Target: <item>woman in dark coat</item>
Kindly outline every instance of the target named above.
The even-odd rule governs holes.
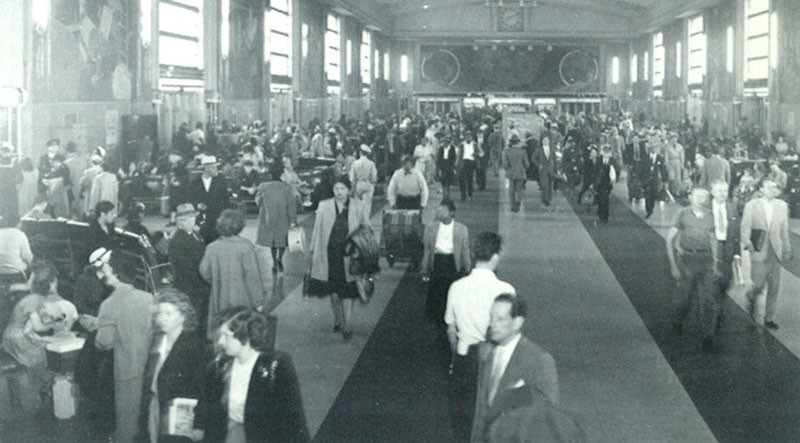
[[[256,195],[256,202],[259,207],[259,220],[256,244],[263,246],[270,247],[273,261],[273,271],[283,271],[283,255],[288,245],[288,232],[291,227],[296,225],[297,220],[294,196],[294,188],[289,184],[280,180],[283,172],[282,162],[276,160],[270,171],[271,180],[259,185]]]
[[[169,287],[158,294],[155,323],[159,331],[155,338],[147,365],[144,398],[151,400],[143,402],[143,407],[147,408],[147,426],[152,443],[170,443],[189,442],[193,423],[189,423],[184,435],[169,435],[164,418],[168,415],[171,402],[175,399],[190,399],[199,400],[204,385],[206,369],[211,361],[210,343],[201,335],[197,333],[198,319],[193,306],[187,295]]]
[[[266,315],[251,309],[240,307],[222,311],[217,318],[218,345],[224,350],[225,355],[220,357],[209,370],[204,385],[205,391],[195,411],[194,438],[209,443],[302,443],[310,441],[297,375],[290,356],[284,352],[272,349],[273,336]]]

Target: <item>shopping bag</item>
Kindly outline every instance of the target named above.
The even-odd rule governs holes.
[[[288,232],[288,248],[289,252],[295,252],[304,253],[306,250],[306,242],[305,231],[299,227],[290,228]]]

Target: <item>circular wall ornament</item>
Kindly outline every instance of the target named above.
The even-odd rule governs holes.
[[[423,79],[436,82],[442,82],[451,85],[460,77],[460,63],[456,55],[451,51],[444,49],[439,49],[422,58],[421,71]]]
[[[571,51],[564,55],[561,59],[559,65],[559,74],[563,83],[567,86],[580,82],[586,82],[598,80],[599,66],[596,57],[586,51],[580,49]]]

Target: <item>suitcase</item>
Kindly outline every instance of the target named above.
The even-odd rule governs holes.
[[[415,264],[421,259],[423,246],[422,241],[423,228],[421,210],[407,210],[385,209],[383,215],[381,245],[384,251],[388,263],[391,268],[395,262],[401,261]]]

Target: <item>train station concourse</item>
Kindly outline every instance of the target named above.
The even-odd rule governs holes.
[[[376,442],[787,443],[800,441],[800,211],[800,79],[795,59],[800,1],[781,0],[0,0],[0,443]]]

